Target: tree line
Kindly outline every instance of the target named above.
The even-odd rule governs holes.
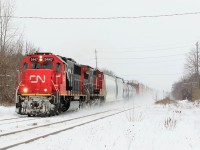
[[[199,42],[196,42],[195,47],[190,50],[190,51],[186,56],[186,61],[184,65],[185,74],[184,75],[179,81],[175,82],[172,86],[172,94],[175,99],[184,99],[193,100],[200,99],[200,78],[199,71],[200,67],[199,50]]]
[[[14,12],[14,1],[12,0],[0,0],[0,105],[5,104],[14,103],[15,99],[16,83],[16,74],[17,70],[20,70],[20,64],[24,56],[29,53],[36,51],[36,47],[35,49],[32,43],[26,41],[23,39],[23,35],[19,30],[13,23],[13,19],[9,16],[12,16]]]

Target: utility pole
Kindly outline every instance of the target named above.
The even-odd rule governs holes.
[[[165,97],[164,91],[163,89],[163,101]]]
[[[197,69],[197,83],[199,89],[200,87],[199,74],[199,44],[197,40],[196,44],[197,58],[197,66],[196,71]]]
[[[95,48],[95,54],[96,66],[96,72],[97,72],[97,52]],[[95,86],[97,90],[97,83],[98,85],[97,81],[97,77],[96,78],[96,86]],[[96,73],[96,77],[97,75],[97,73]]]
[[[96,70],[97,68],[97,52],[95,48],[95,54],[96,66]]]

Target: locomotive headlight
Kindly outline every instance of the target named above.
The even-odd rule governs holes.
[[[43,60],[41,54],[39,57],[39,61],[42,61]]]
[[[26,89],[25,87],[23,90],[24,93],[27,93],[28,91],[27,87]]]
[[[47,89],[45,87],[44,92],[47,92]]]

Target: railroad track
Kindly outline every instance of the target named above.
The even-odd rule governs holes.
[[[64,120],[47,124],[33,127],[20,130],[6,133],[0,134],[0,141],[3,141],[4,139],[8,139],[9,141],[9,143],[2,143],[0,142],[0,150],[3,150],[15,147],[19,145],[32,142],[41,138],[43,138],[53,135],[72,129],[76,127],[82,126],[102,119],[116,115],[130,110],[135,109],[135,108],[121,109],[121,111],[119,108],[115,109],[100,112],[92,114],[74,118]],[[42,136],[41,134],[41,130],[37,131],[36,131],[37,129],[47,127],[47,126],[51,127],[52,131],[54,128],[55,130],[49,133],[44,133]],[[38,132],[39,135],[36,134],[32,135],[32,137],[28,139],[25,137],[23,137],[23,133],[28,131],[30,133],[31,129],[33,133]],[[64,124],[63,127],[57,130],[56,130],[58,126],[55,128],[52,126],[59,125],[57,124]],[[12,140],[12,138],[15,139],[15,138],[20,136],[20,133],[23,138],[19,138],[21,140]],[[70,122],[73,124],[66,124],[66,122]],[[10,144],[10,141],[14,141],[14,143]],[[139,107],[135,107],[137,108]],[[61,125],[59,126],[60,127]]]
[[[37,126],[24,129],[10,132],[6,133],[0,134],[0,138],[1,137],[9,135],[18,133],[31,130],[33,129],[42,128],[40,127],[45,127],[57,124],[60,124],[66,122],[75,120],[84,118],[97,115],[100,114],[113,111],[118,109],[117,107],[116,109],[108,110],[92,114],[88,115],[80,116],[82,117],[77,117],[69,119],[67,119],[60,121],[55,122],[42,125]]]
[[[0,126],[8,124],[16,123],[29,121],[32,120],[37,120],[42,118],[32,118],[26,119],[26,117],[22,118],[19,118],[20,120],[10,122],[0,123]],[[21,119],[25,119],[26,120],[21,120]]]
[[[19,119],[26,118],[25,116],[23,117],[15,117],[11,118],[1,119],[0,122],[4,121],[13,120]]]
[[[33,120],[39,120],[43,118],[46,118],[44,117],[31,117],[31,118],[26,115],[26,116],[21,117],[9,118],[4,119],[0,120],[0,126],[8,124],[17,123],[21,122],[25,122]],[[14,120],[16,121],[11,121]]]

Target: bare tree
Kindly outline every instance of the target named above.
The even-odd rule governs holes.
[[[35,47],[34,44],[33,44],[30,42],[26,42],[25,47],[25,55],[32,54],[36,52],[36,51],[40,51],[40,49]]]
[[[6,94],[5,94],[8,90],[9,85],[8,85],[6,81],[9,81],[10,75],[8,71],[8,66],[9,68],[8,62],[8,58],[10,53],[8,52],[10,51],[9,46],[10,46],[9,43],[11,41],[12,37],[10,31],[10,26],[11,16],[13,12],[13,8],[10,2],[11,2],[10,0],[6,1],[4,1],[0,0],[0,76],[1,74],[0,83],[0,100],[4,99]]]
[[[12,20],[11,16],[13,15],[14,11],[14,1],[12,0],[0,0],[0,77],[0,104],[4,101],[8,103],[13,102],[14,100],[15,77],[16,68],[19,68],[19,64],[22,58],[23,45],[22,36],[18,34],[17,33],[17,28],[12,24]]]
[[[190,85],[189,79],[185,78],[181,78],[179,81],[175,82],[172,86],[172,94],[174,98],[179,100],[188,99],[192,99],[192,97],[191,96],[189,97],[188,95],[192,95],[192,87]]]
[[[199,66],[198,64],[200,61],[198,63],[197,60],[197,56],[198,58],[197,54],[198,55],[196,50],[194,49],[192,49],[187,55],[185,66],[186,73],[190,76],[190,75],[195,74],[196,74],[198,69],[196,69],[200,67]]]
[[[200,88],[199,90],[197,85],[196,78],[196,74],[191,74],[193,75],[188,76],[190,75],[181,78],[179,81],[175,82],[172,86],[172,92],[171,92],[173,96],[176,99],[180,99],[178,100],[184,99],[195,100],[200,98]]]
[[[191,77],[189,78],[193,77],[194,80],[191,82],[196,82],[196,83],[198,87],[199,88],[200,88],[199,71],[200,67],[199,63],[200,65],[199,52],[199,45],[197,41],[196,45],[196,49],[192,49],[188,54],[186,60],[185,69],[188,77]]]
[[[14,10],[13,1],[11,0],[0,0],[0,34],[1,32],[0,37],[0,46],[1,52],[6,52],[8,50],[10,43],[12,43],[13,40],[16,34],[17,29],[11,28],[11,17],[13,14]]]
[[[37,49],[29,42],[24,43],[22,34],[18,34],[18,28],[12,24],[12,18],[14,11],[14,0],[0,0],[0,105],[3,103],[13,103],[15,98],[14,99],[16,84],[15,86],[16,76],[16,70],[20,70],[20,64],[25,55],[31,53],[35,52]]]

